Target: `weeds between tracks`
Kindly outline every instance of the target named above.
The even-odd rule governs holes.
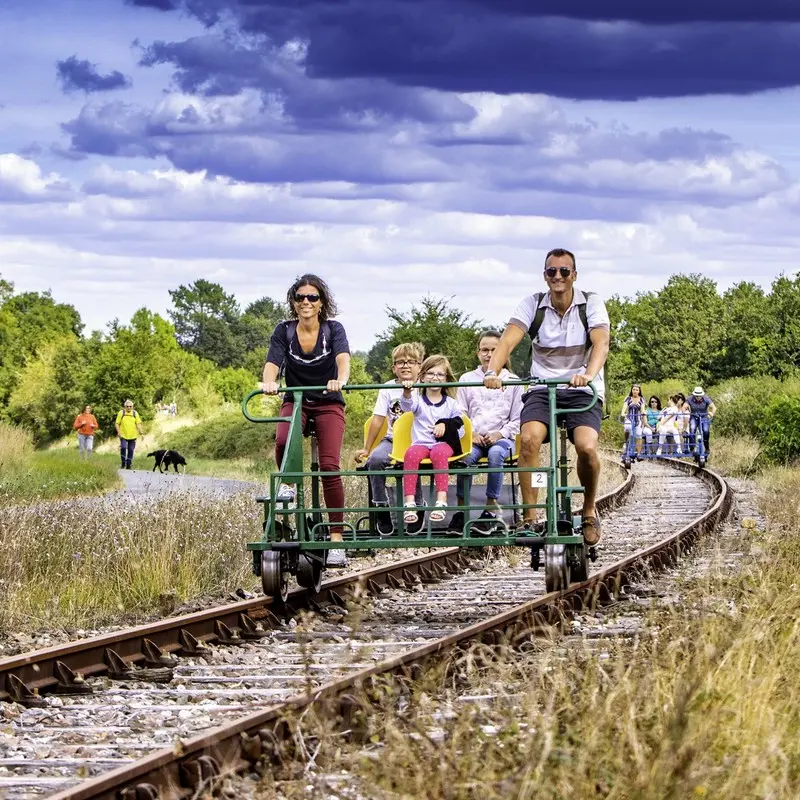
[[[800,580],[800,470],[769,470],[759,479],[760,503],[768,521],[766,532],[748,526],[724,535],[709,568],[698,578],[691,564],[669,583],[672,602],[653,602],[633,636],[585,640],[572,636],[533,641],[528,652],[512,652],[492,662],[477,648],[437,674],[424,676],[405,694],[387,690],[376,712],[365,713],[359,736],[344,736],[321,723],[304,728],[306,749],[316,754],[311,770],[292,761],[262,781],[263,797],[322,797],[332,792],[342,797],[401,798],[552,798],[585,797],[625,798],[754,797],[789,798],[800,796]]]

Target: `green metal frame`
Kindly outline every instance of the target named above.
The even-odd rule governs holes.
[[[556,387],[566,385],[563,381],[553,380],[523,381],[504,381],[504,385],[546,385],[549,395],[550,417],[549,421],[550,465],[533,468],[505,466],[501,468],[475,467],[459,469],[459,473],[475,475],[491,472],[536,474],[545,473],[547,486],[544,504],[504,504],[504,510],[535,508],[547,509],[545,534],[526,532],[521,535],[510,530],[489,536],[473,536],[470,531],[475,520],[468,520],[461,535],[434,531],[428,514],[426,527],[416,535],[406,535],[402,515],[408,508],[401,506],[389,506],[382,509],[394,514],[399,524],[391,537],[384,537],[359,529],[363,516],[355,525],[351,522],[335,523],[343,532],[343,541],[329,541],[331,523],[323,520],[320,493],[321,473],[317,470],[303,471],[302,395],[307,391],[323,391],[325,387],[289,387],[281,390],[292,394],[294,403],[289,417],[255,417],[248,410],[248,403],[263,390],[252,391],[242,402],[242,412],[250,422],[290,424],[283,460],[278,471],[271,474],[269,496],[256,498],[264,505],[263,537],[260,541],[247,543],[248,550],[252,551],[257,575],[259,552],[266,550],[315,552],[321,557],[326,549],[389,549],[460,546],[465,547],[508,546],[583,545],[583,536],[574,532],[581,519],[572,515],[572,495],[583,491],[581,486],[569,486],[565,429],[559,437],[559,416],[587,410],[597,402],[596,389],[590,384],[594,396],[583,409],[560,409],[556,407]],[[373,474],[394,475],[399,482],[409,471],[390,468],[386,470],[342,470],[325,474],[330,475],[366,477]],[[297,486],[297,502],[292,508],[289,502],[273,500],[281,483]],[[354,385],[346,386],[344,392],[397,388],[397,383]],[[481,386],[483,383],[418,383],[415,388]],[[374,506],[323,510],[368,515],[375,512]],[[445,506],[445,512],[478,510],[484,506]],[[451,470],[419,469],[411,474],[430,475]],[[311,506],[303,506],[307,479],[311,489]]]

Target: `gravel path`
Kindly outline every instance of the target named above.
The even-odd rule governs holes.
[[[120,474],[126,488],[111,493],[111,496],[119,495],[137,497],[146,496],[150,499],[154,496],[164,496],[175,492],[200,490],[228,494],[248,489],[257,490],[261,484],[241,480],[227,479],[186,474],[165,473],[161,475],[158,471],[134,470],[120,470]]]

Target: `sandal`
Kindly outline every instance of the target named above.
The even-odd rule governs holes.
[[[434,510],[431,511],[429,516],[431,522],[441,522],[445,520],[446,514],[445,509],[447,505],[447,501],[437,501],[434,505]]]
[[[415,509],[415,502],[410,504],[406,504],[406,508],[410,509],[405,511],[403,516],[403,520],[405,524],[412,524],[418,522],[418,513]]]
[[[587,516],[583,518],[582,525],[582,529],[585,543],[590,546],[596,545],[599,541],[601,537],[601,528],[600,521],[598,516]]]

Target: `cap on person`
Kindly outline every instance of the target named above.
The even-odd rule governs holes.
[[[693,391],[692,394],[696,396],[703,396],[704,394],[704,389],[700,386],[696,386]]]

